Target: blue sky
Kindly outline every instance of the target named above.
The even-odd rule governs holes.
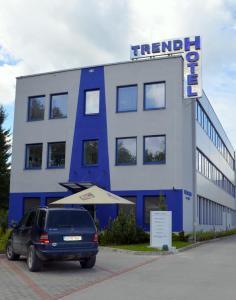
[[[41,0],[7,0],[0,8],[0,102],[6,109],[8,116],[5,126],[12,129],[15,91],[15,77],[29,74],[83,66],[129,60],[129,45],[144,42],[150,43],[170,38],[201,35],[202,41],[202,63],[203,87],[225,129],[234,147],[236,148],[236,125],[235,121],[236,111],[235,99],[236,87],[236,0],[177,0],[144,0],[122,0],[116,1],[98,0],[86,0],[86,6],[82,0],[59,0],[55,1]]]

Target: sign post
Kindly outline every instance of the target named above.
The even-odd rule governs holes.
[[[150,218],[150,245],[151,247],[162,248],[163,246],[164,245],[168,245],[169,250],[172,246],[172,212],[170,211],[151,211]]]

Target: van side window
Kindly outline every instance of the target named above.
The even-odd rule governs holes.
[[[30,213],[28,218],[26,222],[26,225],[24,226],[28,227],[32,227],[34,223],[36,215],[36,212],[34,211]]]
[[[46,211],[45,210],[41,210],[39,211],[38,220],[38,225],[40,228],[44,228],[45,224],[46,215]]]

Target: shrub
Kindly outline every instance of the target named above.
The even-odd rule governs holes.
[[[104,231],[100,232],[99,237],[99,242],[101,245],[116,244],[126,244],[141,243],[149,241],[149,236],[148,234],[144,232],[144,230],[136,226],[135,219],[135,217],[133,213],[126,215],[123,210],[121,210],[118,216],[113,220],[110,219],[107,226]]]
[[[1,252],[5,251],[6,245],[7,242],[11,234],[12,230],[13,229],[10,229],[6,230],[3,234],[3,231],[0,235],[0,252]]]
[[[180,231],[178,234],[178,239],[176,240],[186,242],[189,240],[190,234],[185,234],[185,232],[184,231]]]
[[[0,212],[0,233],[2,230],[3,234],[6,230],[8,226],[8,214],[7,210],[5,210],[1,209]]]

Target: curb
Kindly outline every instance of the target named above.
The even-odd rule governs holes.
[[[183,252],[191,249],[196,248],[202,245],[215,242],[229,238],[233,236],[234,235],[230,235],[228,236],[223,237],[219,237],[212,239],[203,241],[194,243],[194,244],[181,248],[177,249],[177,253],[179,252]]]
[[[138,255],[156,256],[170,255],[174,253],[170,251],[136,251],[123,249],[119,249],[111,247],[107,247],[101,246],[100,245],[99,250],[106,252],[113,252],[129,254]]]

